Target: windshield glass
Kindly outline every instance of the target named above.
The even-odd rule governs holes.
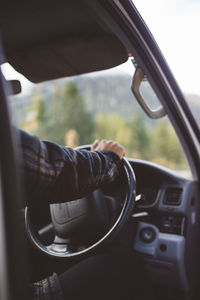
[[[133,0],[133,2],[137,8],[150,29],[176,78],[183,92],[189,106],[200,129],[200,85],[199,81],[200,59],[199,53],[200,53],[199,31],[200,25],[200,1],[196,0],[159,0],[161,1],[154,0],[150,1],[146,0]]]
[[[174,130],[168,118],[165,117],[159,120],[152,120],[144,113],[131,92],[131,86],[133,75],[135,69],[130,59],[128,62],[118,67],[109,70],[46,82],[40,84],[34,85],[20,78],[24,88],[22,93],[18,95],[10,97],[14,120],[17,127],[21,128],[30,133],[38,136],[42,139],[73,147],[80,145],[92,143],[96,139],[112,139],[124,145],[126,149],[126,156],[131,158],[147,160],[169,168],[176,171],[180,174],[188,177],[190,173],[185,157]],[[150,87],[145,90],[146,97],[150,99],[154,97],[153,91]],[[5,73],[9,74],[9,66],[4,67]]]

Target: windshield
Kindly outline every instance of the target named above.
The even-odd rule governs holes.
[[[135,70],[131,60],[124,64],[109,70],[46,82],[35,85],[20,78],[24,88],[22,93],[18,95],[10,97],[14,120],[17,127],[21,128],[30,133],[38,136],[42,139],[73,147],[80,145],[92,143],[96,139],[112,139],[124,145],[126,149],[126,156],[130,158],[147,160],[169,168],[180,173],[188,177],[189,169],[183,152],[175,132],[167,116],[159,120],[152,120],[144,113],[131,92],[131,86],[133,75]],[[154,92],[149,87],[146,91],[146,97],[150,99],[154,97]],[[5,73],[9,74],[9,66],[4,67]]]
[[[199,53],[200,53],[199,31],[200,25],[200,1],[196,0],[159,0],[161,1],[154,0],[150,1],[146,0],[133,0],[133,2],[139,11],[154,36],[178,82],[183,92],[189,106],[200,129],[200,85],[199,81],[200,59]]]

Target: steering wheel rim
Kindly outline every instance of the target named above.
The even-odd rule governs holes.
[[[135,175],[133,170],[130,164],[126,158],[122,158],[123,169],[124,169],[127,182],[127,186],[123,206],[119,215],[116,221],[103,237],[99,239],[99,240],[88,247],[80,250],[76,252],[71,252],[65,248],[57,250],[54,244],[48,245],[43,245],[40,241],[33,229],[31,222],[31,208],[27,206],[25,209],[25,224],[28,236],[34,246],[42,252],[51,257],[63,259],[69,259],[81,257],[92,252],[105,245],[115,237],[129,218],[133,211],[135,200],[136,192],[136,188],[135,190],[136,184]],[[87,149],[91,146],[87,145],[88,146],[81,146],[76,149],[80,149],[79,150],[83,149]]]

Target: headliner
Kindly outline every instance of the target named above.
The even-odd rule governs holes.
[[[94,11],[89,8],[85,0],[78,1],[70,0],[36,0],[31,2],[22,0],[14,2],[8,0],[1,5],[0,16],[0,27],[7,61],[19,72],[33,82],[37,82],[101,70],[113,67],[127,61],[127,51],[117,37],[104,26],[101,26],[97,21],[98,17],[94,15]]]

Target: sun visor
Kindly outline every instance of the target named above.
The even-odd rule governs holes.
[[[123,63],[127,60],[127,51],[121,43],[115,36],[107,34],[107,35],[87,37],[78,37],[71,39],[67,36],[66,41],[63,37],[62,42],[53,42],[38,47],[34,47],[21,52],[15,53],[14,58],[10,57],[9,62],[17,71],[23,74],[26,78],[35,83],[58,78],[77,75],[101,70],[110,68]]]

